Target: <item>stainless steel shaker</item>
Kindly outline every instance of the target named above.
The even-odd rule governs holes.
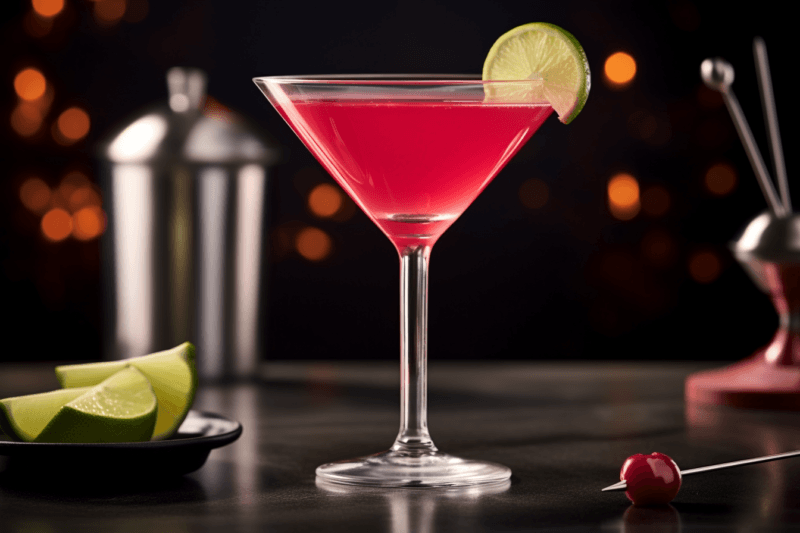
[[[103,141],[100,148],[101,183],[109,220],[102,242],[106,358],[115,359],[129,358],[169,348],[188,340],[196,345],[200,377],[207,380],[253,376],[264,348],[262,313],[265,277],[266,199],[269,166],[278,152],[233,112],[226,110],[215,113],[203,112],[206,97],[206,75],[200,70],[174,67],[167,72],[169,102],[146,109]]]

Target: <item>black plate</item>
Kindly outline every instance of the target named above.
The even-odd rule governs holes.
[[[182,475],[192,472],[203,466],[211,450],[232,443],[242,434],[241,423],[213,413],[190,411],[175,436],[167,440],[130,443],[85,443],[77,444],[55,443],[35,443],[4,441],[0,440],[0,456],[7,456],[7,470],[21,470],[28,474],[39,472],[49,475],[109,476],[158,477]]]

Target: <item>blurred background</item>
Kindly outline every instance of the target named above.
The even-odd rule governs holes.
[[[544,359],[739,360],[769,341],[777,326],[776,312],[732,258],[727,245],[766,205],[721,97],[702,86],[698,67],[705,57],[723,56],[737,69],[734,87],[767,162],[769,157],[752,53],[752,38],[762,35],[768,47],[789,172],[792,176],[796,103],[790,88],[790,19],[771,1],[743,10],[726,3],[684,0],[647,2],[566,0],[546,3],[491,0],[424,0],[325,2],[187,0],[13,0],[2,18],[2,190],[0,214],[0,291],[4,309],[0,361],[104,359],[103,325],[110,319],[101,279],[108,215],[96,152],[97,144],[151,103],[167,102],[166,71],[173,66],[197,67],[208,74],[207,114],[238,112],[281,154],[268,170],[263,238],[263,282],[258,287],[262,360],[396,359],[399,349],[397,254],[390,243],[321,168],[250,81],[253,76],[324,73],[480,73],[485,55],[497,37],[519,24],[547,20],[572,32],[585,48],[592,70],[592,91],[581,116],[567,127],[551,118],[435,246],[430,267],[430,359]]]

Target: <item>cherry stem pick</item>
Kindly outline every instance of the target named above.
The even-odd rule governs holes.
[[[800,450],[767,456],[731,462],[702,467],[686,470],[681,470],[681,477],[699,473],[753,464],[773,461],[791,457],[800,456]],[[601,489],[601,491],[623,491],[628,488],[625,480]]]

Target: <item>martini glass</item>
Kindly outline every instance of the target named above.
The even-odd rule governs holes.
[[[401,262],[401,418],[399,434],[390,450],[370,456],[321,465],[316,472],[319,477],[335,483],[389,487],[450,487],[500,483],[510,478],[511,469],[495,463],[460,458],[440,452],[432,441],[427,424],[427,299],[429,258],[434,243],[464,211],[553,111],[544,97],[541,80],[487,82],[471,76],[388,76],[318,76],[254,78],[254,82],[327,171],[395,245]]]

